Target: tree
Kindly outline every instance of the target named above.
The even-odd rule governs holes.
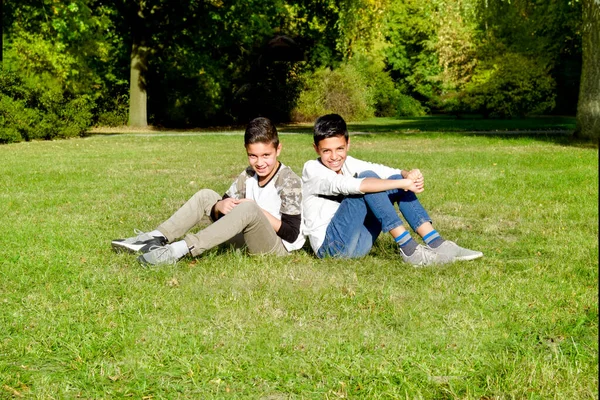
[[[134,127],[145,127],[148,125],[147,118],[147,79],[149,48],[148,47],[149,34],[147,25],[145,21],[145,14],[149,11],[144,8],[145,2],[135,2],[140,7],[131,14],[131,30],[132,44],[130,66],[129,116],[128,125]]]
[[[437,9],[436,2],[413,0],[393,0],[389,9],[385,14],[385,24],[384,28],[385,38],[388,45],[383,50],[386,57],[386,62],[393,78],[404,87],[406,92],[422,100],[427,100],[432,97],[438,88],[437,82],[433,82],[430,77],[437,75],[440,71],[437,55],[432,49],[436,34],[436,14]]]
[[[4,32],[3,25],[4,27],[3,20],[3,6],[4,8],[3,0],[0,0],[0,64],[2,63],[3,57],[3,36]]]
[[[579,98],[577,112],[577,127],[574,135],[579,138],[591,139],[597,141],[600,137],[600,50],[600,7],[600,0],[582,0],[583,12],[583,62]]]

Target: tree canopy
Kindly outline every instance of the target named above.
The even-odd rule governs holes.
[[[478,113],[491,117],[512,117],[542,113],[575,114],[579,93],[582,58],[582,3],[595,1],[535,0],[435,0],[426,2],[415,0],[243,0],[178,1],[25,0],[5,4],[2,16],[4,35],[3,73],[15,73],[28,87],[49,86],[67,98],[85,97],[90,101],[91,123],[103,125],[124,124],[188,127],[243,122],[259,114],[279,121],[313,118],[317,113],[331,111],[344,104],[361,111],[348,119],[377,115],[421,115],[429,112]]]

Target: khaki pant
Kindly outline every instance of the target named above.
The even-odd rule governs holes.
[[[203,189],[198,192],[168,219],[157,228],[171,242],[183,236],[193,256],[197,256],[210,249],[224,243],[237,243],[241,242],[246,245],[250,254],[266,254],[287,255],[288,253],[281,240],[272,227],[260,207],[254,201],[242,202],[225,215],[204,229],[195,234],[185,234],[192,228],[198,224],[204,216],[210,216],[213,205],[222,198],[215,191],[208,189]]]

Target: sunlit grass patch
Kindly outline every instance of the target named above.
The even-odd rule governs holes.
[[[392,239],[382,234],[370,255],[358,260],[319,260],[304,249],[286,258],[249,256],[236,250],[213,250],[196,259],[187,258],[168,268],[140,268],[133,255],[112,253],[109,240],[156,227],[200,188],[209,187],[223,193],[246,163],[241,136],[209,134],[190,136],[149,135],[103,136],[53,142],[35,142],[1,146],[0,221],[4,229],[0,249],[0,398],[368,398],[597,398],[598,170],[598,153],[596,148],[565,145],[562,140],[431,134],[400,135],[385,133],[352,136],[352,155],[402,168],[420,168],[425,175],[426,191],[420,196],[442,236],[485,253],[484,259],[436,268],[415,269],[400,261]],[[304,161],[314,157],[310,135],[282,135],[282,160],[300,174]]]

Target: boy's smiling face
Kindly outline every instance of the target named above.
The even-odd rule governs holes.
[[[249,165],[251,166],[258,176],[259,183],[266,182],[274,175],[279,164],[277,158],[281,151],[281,143],[277,147],[272,143],[266,143],[256,142],[258,143],[248,144],[246,147]]]
[[[317,145],[313,144],[315,150],[319,156],[323,165],[339,174],[346,159],[349,148],[349,141],[342,135],[340,136],[335,136],[321,140]]]

